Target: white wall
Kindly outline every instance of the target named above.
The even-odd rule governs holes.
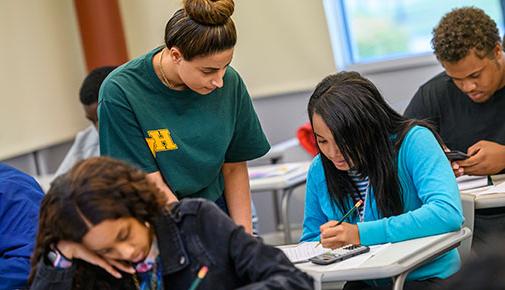
[[[0,130],[0,159],[10,158],[57,144],[72,138],[77,131],[87,125],[77,99],[77,92],[84,75],[84,60],[73,1],[53,0],[2,0],[0,4],[0,37],[4,40],[0,46],[0,95],[2,99]],[[253,97],[257,97],[311,89],[320,78],[334,70],[328,35],[321,1],[301,1],[292,6],[292,0],[255,0],[251,1],[237,1],[234,17],[239,33],[239,38],[233,63],[243,77]],[[163,43],[164,26],[175,10],[181,6],[181,0],[151,0],[145,1],[131,0],[119,0],[130,57],[135,57]]]
[[[238,70],[245,81],[253,97],[268,96],[311,89],[320,78],[334,70],[332,54],[323,8],[321,1],[297,1],[295,6],[292,0],[257,0],[251,1],[237,0],[233,17],[238,31],[238,40],[232,65]],[[120,0],[121,8],[129,52],[131,56],[137,56],[163,43],[164,28],[167,21],[177,9],[181,7],[180,1],[152,0],[148,1],[128,0]]]
[[[40,0],[1,0],[0,5],[0,65],[0,97],[1,101],[0,112],[0,160],[35,150],[70,139],[80,129],[86,125],[78,100],[77,92],[84,73],[84,61],[78,34],[77,24],[72,1]]]

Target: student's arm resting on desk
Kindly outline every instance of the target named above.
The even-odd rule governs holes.
[[[407,212],[400,215],[373,221],[358,223],[359,233],[362,244],[367,245],[395,242],[454,231],[460,229],[463,221],[461,202],[458,188],[450,166],[440,146],[433,135],[427,128],[415,127],[407,135],[400,149],[398,167],[404,169],[406,178],[411,178],[415,188],[406,189],[408,193],[402,196],[406,207],[415,207],[416,197],[411,195],[417,194],[422,204],[417,208],[412,208]]]
[[[31,289],[50,289],[54,290],[61,289],[71,289],[77,268],[76,263],[80,263],[84,262],[97,269],[97,271],[103,271],[107,276],[111,275],[116,279],[121,279],[124,274],[134,274],[135,270],[131,264],[127,264],[116,260],[108,259],[97,254],[93,251],[87,248],[82,244],[71,241],[59,240],[55,246],[62,255],[72,263],[69,265],[49,265],[46,252],[37,264],[36,274]]]
[[[249,180],[247,166],[246,162],[235,162],[233,163],[224,163],[222,169],[225,184],[224,189],[224,195],[230,216],[236,224],[244,226],[245,231],[250,234],[252,233],[251,197],[249,185]]]
[[[322,170],[322,166],[320,157],[319,155],[314,158],[307,174],[306,192],[304,212],[303,231],[300,241],[318,241],[320,238],[320,226],[329,221],[322,209],[323,200],[328,200],[322,198],[322,195],[328,195],[327,186],[324,180],[324,171]]]

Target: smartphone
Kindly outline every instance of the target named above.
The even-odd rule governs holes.
[[[370,251],[370,248],[368,246],[358,245],[346,245],[346,246],[333,250],[327,252],[316,256],[309,259],[312,263],[322,265],[326,265],[340,261],[345,260],[360,254],[365,253]]]
[[[469,154],[468,156],[467,154],[457,150],[452,150],[454,151],[445,152],[446,156],[449,160],[450,161],[455,161],[464,160],[468,158],[469,158]]]

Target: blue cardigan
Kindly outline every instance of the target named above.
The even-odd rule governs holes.
[[[408,132],[400,147],[398,155],[398,172],[402,190],[402,196],[404,204],[404,213],[397,216],[384,218],[379,214],[372,187],[365,203],[364,222],[360,222],[357,213],[349,218],[348,222],[358,225],[360,240],[363,245],[371,245],[401,241],[450,232],[460,229],[463,222],[461,201],[456,181],[449,162],[435,138],[427,128],[415,126]],[[321,159],[319,155],[314,158],[308,173],[303,230],[301,241],[314,241],[319,240],[320,231],[319,226],[331,220],[338,220],[344,215],[332,200],[328,191]],[[459,270],[460,266],[460,260],[457,250],[453,249],[435,260],[415,270],[408,276],[407,280],[422,280],[434,277],[447,278]],[[354,204],[350,197],[348,200],[349,208]]]
[[[18,170],[4,164],[0,164],[0,290],[9,289],[18,289],[26,286],[27,279],[31,268],[30,261],[35,242],[40,204],[44,194],[37,182],[33,178]]]

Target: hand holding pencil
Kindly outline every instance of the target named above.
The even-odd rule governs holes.
[[[328,248],[337,248],[346,244],[359,244],[360,242],[359,233],[357,225],[343,222],[344,220],[352,214],[356,210],[364,203],[360,200],[338,221],[330,221],[320,226],[321,235],[320,236],[320,242],[316,246],[317,248],[321,243],[323,247]]]

